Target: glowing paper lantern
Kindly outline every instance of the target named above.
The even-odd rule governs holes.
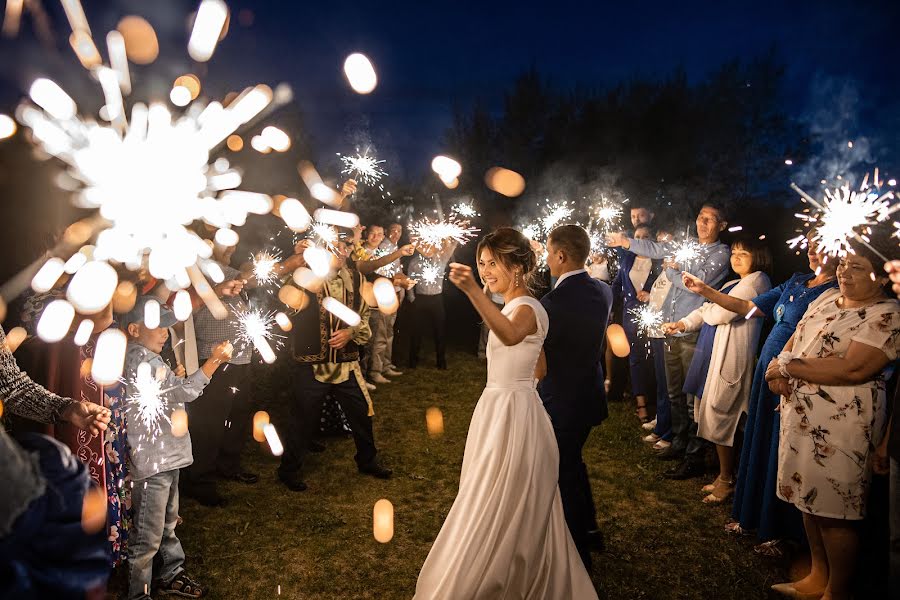
[[[94,381],[101,385],[111,385],[118,382],[122,376],[127,340],[125,334],[119,329],[107,329],[100,334],[97,341],[96,348],[90,371]]]
[[[373,510],[373,533],[376,540],[381,543],[387,543],[391,541],[394,533],[394,511],[392,503],[386,499],[381,499],[375,503]]]
[[[360,94],[367,94],[372,92],[375,88],[377,84],[377,76],[370,60],[363,54],[359,53],[355,53],[348,56],[344,64],[344,72],[353,90]]]
[[[171,428],[172,434],[176,437],[182,437],[188,433],[188,417],[187,412],[183,409],[178,409],[173,411],[170,419],[171,423]]]
[[[429,407],[426,411],[426,427],[429,435],[434,438],[441,436],[444,432],[444,424],[442,412],[438,407]]]
[[[623,358],[628,356],[630,352],[630,346],[625,333],[621,325],[615,324],[608,325],[607,334],[607,339],[614,354],[618,357]]]

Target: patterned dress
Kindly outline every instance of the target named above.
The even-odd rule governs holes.
[[[822,385],[792,380],[792,395],[781,400],[781,439],[778,464],[778,497],[794,505],[803,512],[824,517],[852,520],[864,519],[870,475],[869,456],[883,436],[886,424],[885,371],[871,380],[861,384],[844,386]],[[844,355],[853,341],[880,349],[892,361],[896,359],[900,348],[900,301],[884,299],[864,307],[844,309],[838,306],[839,290],[832,290],[824,294],[811,306],[797,327],[793,347],[794,354],[806,358],[824,358]]]

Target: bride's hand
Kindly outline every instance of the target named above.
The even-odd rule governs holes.
[[[480,288],[474,277],[472,268],[463,264],[454,262],[449,264],[450,269],[449,276],[450,281],[465,293],[480,293]]]

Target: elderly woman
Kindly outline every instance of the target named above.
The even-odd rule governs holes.
[[[715,444],[719,463],[719,474],[712,483],[703,487],[703,503],[722,503],[734,493],[734,445],[735,433],[747,414],[753,374],[762,322],[758,319],[746,319],[744,314],[728,310],[712,302],[707,303],[675,323],[668,323],[663,326],[667,334],[686,331],[701,331],[694,357],[685,382],[685,390],[701,400],[696,415],[698,426],[698,436]],[[749,237],[735,240],[732,244],[730,261],[732,269],[740,278],[725,283],[720,292],[732,298],[748,301],[769,291],[772,287],[767,272],[771,267],[771,254],[762,242]],[[700,279],[688,273],[683,273],[685,287],[691,289],[705,285]]]
[[[851,576],[859,544],[855,522],[864,518],[870,474],[870,459],[883,434],[885,426],[885,367],[897,358],[900,347],[900,302],[885,295],[886,280],[879,261],[862,245],[839,262],[836,272],[839,288],[825,293],[809,307],[781,354],[770,362],[765,375],[771,390],[781,395],[780,412],[781,421],[777,489],[778,497],[802,511],[811,553],[811,571],[801,580],[772,587],[790,597],[820,597],[829,600],[849,599]]]

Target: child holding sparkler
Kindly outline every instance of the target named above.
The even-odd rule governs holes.
[[[143,296],[138,299],[133,309],[121,320],[129,339],[125,357],[126,395],[126,414],[133,486],[132,492],[133,522],[129,543],[129,599],[148,599],[153,578],[153,561],[158,555],[162,562],[158,575],[158,588],[161,592],[197,598],[207,591],[184,572],[184,551],[174,531],[178,516],[179,496],[178,491],[179,469],[190,465],[193,460],[191,442],[184,419],[184,404],[198,398],[218,368],[232,357],[232,344],[227,341],[219,343],[199,370],[186,378],[181,364],[174,372],[159,355],[168,337],[168,328],[177,322],[172,312],[163,307],[159,307],[159,322],[155,328],[145,324],[145,311],[152,312],[151,297]]]

